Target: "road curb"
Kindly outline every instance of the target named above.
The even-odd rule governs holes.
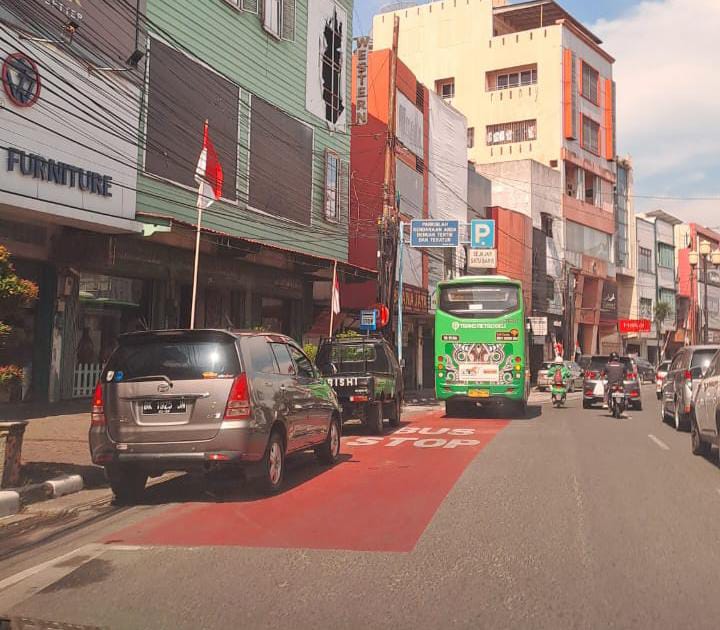
[[[84,487],[84,481],[81,475],[68,475],[47,481],[43,484],[48,492],[51,498],[54,498],[81,491]]]
[[[20,511],[21,502],[20,501],[20,496],[18,492],[11,490],[0,491],[0,517],[10,516],[15,514]]]

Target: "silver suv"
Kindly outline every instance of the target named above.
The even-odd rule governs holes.
[[[149,476],[158,476],[167,471],[208,471],[224,467],[241,467],[260,477],[267,492],[278,492],[283,482],[286,454],[313,448],[322,462],[335,463],[340,450],[341,412],[334,392],[296,343],[283,335],[259,333],[234,333],[216,330],[173,330],[124,334],[102,373],[94,394],[89,439],[92,462],[103,467],[118,502],[134,502],[140,497]]]
[[[699,384],[707,368],[720,346],[716,345],[699,345],[695,346],[687,346],[679,350],[674,356],[662,385],[660,412],[662,420],[672,419],[676,430],[687,430],[690,426],[690,419],[693,408],[693,400]]]

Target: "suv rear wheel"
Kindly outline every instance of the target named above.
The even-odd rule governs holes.
[[[337,418],[333,417],[330,422],[327,438],[323,444],[317,447],[315,451],[317,458],[323,463],[331,465],[337,462],[340,450],[340,426]]]
[[[709,443],[702,440],[700,434],[696,419],[693,412],[691,416],[691,450],[694,455],[703,456],[708,456],[711,450],[711,446]]]
[[[674,407],[674,426],[677,431],[682,431],[686,430],[688,424],[686,415],[680,412],[679,401],[676,400]]]
[[[107,466],[105,469],[107,479],[115,496],[116,502],[120,504],[133,504],[139,501],[142,497],[148,477],[148,474],[138,470],[132,469],[122,466]]]
[[[280,491],[284,479],[285,459],[285,450],[283,438],[276,429],[271,434],[266,450],[265,456],[263,462],[261,483],[265,492],[269,494],[274,494]]]

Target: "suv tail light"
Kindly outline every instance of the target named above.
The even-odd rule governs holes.
[[[250,417],[250,405],[247,378],[246,374],[244,373],[234,379],[227,402],[224,417],[225,420],[230,420]]]
[[[684,376],[685,380],[691,381],[693,377],[691,371],[687,370],[684,372]]]
[[[597,373],[596,372],[591,370],[587,370],[585,374],[585,377],[588,379],[593,379],[597,377]]]
[[[91,414],[91,426],[101,427],[106,425],[106,419],[104,411],[104,405],[102,383],[98,382],[93,395]]]

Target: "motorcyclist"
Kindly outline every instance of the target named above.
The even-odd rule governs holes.
[[[608,362],[602,372],[602,376],[606,379],[605,396],[605,402],[604,404],[607,408],[609,399],[609,395],[612,389],[613,385],[619,384],[622,387],[624,387],[624,382],[627,376],[627,367],[620,359],[617,352],[611,352]]]
[[[557,389],[562,390],[562,396],[565,397],[567,383],[571,376],[571,371],[566,365],[562,357],[558,355],[554,360],[548,371],[548,377],[552,386],[553,394]]]

